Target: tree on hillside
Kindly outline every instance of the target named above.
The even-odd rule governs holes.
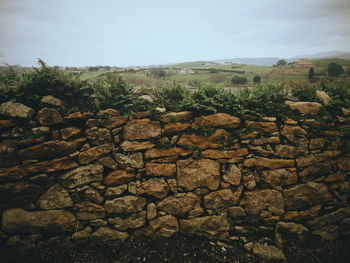
[[[161,68],[153,68],[155,69],[151,69],[150,72],[152,75],[158,78],[164,78],[166,74],[166,71]]]
[[[313,81],[314,77],[314,68],[312,67],[309,69],[308,76],[310,82]]]
[[[245,84],[247,83],[247,79],[243,77],[235,76],[231,79],[231,83],[234,84]]]
[[[279,67],[286,67],[287,63],[286,61],[282,59],[283,60],[276,61],[278,62],[274,65],[272,66]]]
[[[334,63],[330,63],[329,65],[328,63],[327,69],[328,75],[332,77],[337,77],[344,73],[344,69],[343,68],[340,64]]]
[[[261,82],[261,77],[258,75],[257,75],[253,78],[253,82],[256,83],[256,84]]]

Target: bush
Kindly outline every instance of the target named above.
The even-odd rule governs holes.
[[[300,101],[317,101],[316,92],[317,88],[318,89],[317,85],[313,85],[305,82],[306,83],[295,83],[291,84],[291,91],[293,96],[295,97]]]
[[[247,79],[243,77],[235,76],[231,79],[231,83],[234,84],[245,84],[247,83]]]
[[[184,99],[189,95],[189,91],[185,88],[184,88],[180,85],[174,83],[173,86],[168,87],[165,83],[165,85],[155,89],[155,90],[152,95],[154,97],[155,101],[155,105],[165,108],[170,111],[177,111],[181,110],[181,104]]]
[[[330,63],[329,65],[328,63],[327,69],[328,75],[332,77],[337,77],[344,73],[344,69],[343,68],[340,64],[334,63]]]
[[[257,75],[253,78],[253,82],[256,83],[256,84],[261,82],[261,77],[258,75]]]

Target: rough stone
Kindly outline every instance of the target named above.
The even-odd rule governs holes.
[[[229,150],[217,150],[209,149],[202,152],[201,155],[206,158],[219,159],[228,159],[232,158],[245,156],[248,155],[248,150],[247,148],[243,148],[238,150],[233,151]]]
[[[235,207],[229,207],[227,210],[227,211],[229,215],[229,217],[236,218],[241,218],[246,216],[245,210],[241,207],[237,206]]]
[[[228,143],[229,137],[229,133],[226,131],[222,129],[217,129],[213,134],[209,136],[205,136],[194,134],[182,134],[179,139],[177,143],[179,145],[188,147],[193,148],[207,149],[208,148],[216,148],[223,147]]]
[[[64,117],[65,120],[70,121],[79,121],[87,119],[91,117],[92,117],[92,113],[90,112],[82,112],[84,113],[79,112],[76,112],[72,113]]]
[[[92,228],[89,226],[87,227],[86,227],[82,230],[74,233],[72,236],[72,240],[79,240],[86,239],[90,236],[92,232]]]
[[[19,103],[11,102],[13,101],[9,101],[1,104],[0,105],[0,115],[11,118],[16,118],[29,119],[33,116],[34,112],[35,111],[31,108]]]
[[[331,98],[326,92],[318,90],[316,92],[316,96],[322,104],[327,105],[333,100]]]
[[[150,220],[154,219],[157,215],[157,209],[155,204],[153,203],[148,203],[146,208],[147,214],[147,219]]]
[[[98,181],[102,181],[103,175],[103,166],[99,164],[90,164],[88,165],[79,167],[71,171],[65,173],[59,176],[59,180],[64,187],[71,189],[75,187],[89,183]]]
[[[222,239],[227,238],[228,234],[229,225],[226,214],[222,214],[215,216],[208,216],[197,218],[191,219],[187,219],[179,220],[180,230],[181,233],[187,235],[197,235],[207,237],[207,238]]]
[[[74,168],[78,166],[79,165],[70,159],[71,158],[66,157],[62,157],[64,158],[59,158],[48,161],[40,162],[29,165],[25,167],[26,170],[31,173],[47,173],[70,169]]]
[[[124,116],[112,116],[114,117],[110,117],[102,121],[103,128],[104,127],[108,129],[113,129],[120,126],[126,122],[128,118]]]
[[[247,214],[252,215],[258,215],[264,211],[268,211],[278,215],[284,214],[284,202],[282,193],[275,190],[265,189],[263,190],[246,191],[244,194],[244,199],[246,206],[246,210]]]
[[[76,204],[75,207],[77,210],[77,214],[76,212],[77,219],[82,220],[91,220],[103,218],[105,217],[105,211],[104,207],[94,203],[88,202],[84,202],[86,203]]]
[[[93,202],[97,203],[98,204],[102,204],[104,200],[104,199],[97,190],[90,188],[89,188],[84,191],[84,195],[85,197]]]
[[[243,165],[246,167],[263,167],[273,169],[285,167],[293,167],[295,164],[294,160],[280,159],[271,159],[259,157],[255,158],[252,158],[244,160]]]
[[[247,128],[249,128],[265,132],[274,132],[278,131],[278,130],[277,126],[275,122],[270,122],[252,121],[246,121],[245,124]]]
[[[123,184],[127,183],[131,181],[135,178],[135,174],[127,172],[123,170],[119,170],[109,173],[104,179],[104,184],[108,185],[112,185]]]
[[[214,190],[218,188],[220,181],[220,167],[219,163],[209,159],[205,159],[195,160],[190,158],[186,160],[181,160],[177,162],[177,174],[178,186],[186,188],[188,190],[192,190],[198,187],[206,187],[212,190]]]
[[[307,148],[307,146],[305,145],[298,146],[284,145],[276,145],[274,148],[274,155],[279,157],[286,158],[295,158],[301,155],[306,152]]]
[[[112,141],[112,136],[110,131],[106,128],[104,128],[92,127],[86,131],[86,135],[88,139],[90,144],[95,146],[97,145],[101,145]]]
[[[43,96],[41,100],[42,105],[43,104],[46,104],[54,106],[59,106],[63,105],[63,102],[59,99],[51,95],[46,95],[48,96]]]
[[[324,151],[324,152],[316,154],[312,154],[298,158],[296,161],[297,161],[297,166],[300,167],[304,167],[309,166],[316,163],[322,162],[328,159],[330,159],[337,156],[342,152],[338,151]]]
[[[224,181],[231,184],[232,185],[239,185],[241,182],[241,171],[236,165],[232,164],[227,166],[226,172],[223,176]]]
[[[144,150],[150,149],[154,147],[156,145],[148,141],[144,142],[130,141],[123,141],[120,145],[120,146],[123,151],[130,152]]]
[[[106,156],[104,157],[103,157],[99,159],[99,163],[108,168],[112,170],[116,170],[118,169],[118,165],[114,159],[110,156]]]
[[[105,144],[98,146],[93,147],[83,152],[79,153],[78,157],[79,163],[83,164],[87,164],[102,157],[103,156],[111,152],[114,148],[114,144],[110,143],[109,144]]]
[[[18,152],[18,148],[16,142],[9,140],[5,140],[0,142],[0,167],[6,167],[18,164],[19,163]]]
[[[265,138],[256,139],[255,138],[252,142],[253,145],[257,145],[274,144],[279,144],[280,142],[280,138],[275,136],[271,137]]]
[[[163,211],[169,214],[174,215],[178,215],[182,216],[194,209],[196,207],[200,205],[200,200],[198,196],[192,193],[188,193],[182,196],[174,196],[168,197],[164,199],[158,204],[158,208]]]
[[[241,187],[236,190],[237,191],[233,191],[230,189],[225,189],[217,191],[212,192],[204,196],[203,200],[204,202],[204,206],[208,209],[216,209],[223,208],[238,204],[243,188]]]
[[[164,157],[183,156],[187,156],[191,154],[192,154],[193,150],[187,150],[177,147],[172,147],[174,148],[166,149],[156,149],[154,148],[146,151],[145,154],[145,158],[148,159],[160,158]]]
[[[179,227],[178,223],[177,218],[171,215],[164,215],[166,216],[161,216],[150,221],[148,225],[141,229],[135,232],[136,235],[144,235],[156,237],[169,237],[178,232],[179,231]]]
[[[123,194],[128,188],[127,184],[122,184],[124,185],[116,186],[112,186],[107,188],[105,192],[105,196],[107,197],[116,196]]]
[[[310,208],[306,210],[300,211],[288,211],[282,215],[284,220],[288,220],[299,221],[307,219],[314,218],[318,215],[322,207],[321,205],[317,205],[315,206]]]
[[[39,207],[44,210],[61,209],[61,208],[72,207],[73,205],[72,199],[70,197],[67,191],[58,184],[56,184],[51,187],[42,195],[41,196],[38,203],[39,203]]]
[[[37,211],[31,212],[24,210],[20,208],[10,208],[12,209],[5,210],[2,217],[2,230],[9,233],[55,233],[55,234],[71,232],[75,231],[77,223],[77,221],[73,214],[67,211],[63,210],[59,210]]]
[[[183,111],[185,112],[171,112],[160,116],[159,119],[162,122],[168,123],[170,122],[174,122],[190,120],[192,116],[192,113],[187,111]]]
[[[142,197],[136,196],[123,196],[125,197],[120,197],[110,200],[106,200],[105,205],[105,209],[107,213],[119,213],[121,214],[126,213],[130,213],[139,212],[145,207],[146,203],[146,199]]]
[[[21,160],[34,159],[47,159],[57,157],[62,157],[67,155],[75,151],[80,148],[80,147],[85,140],[83,139],[77,139],[79,140],[72,141],[66,142],[68,141],[60,141],[56,140],[45,142],[44,143],[26,148],[19,151],[19,156]]]
[[[174,164],[165,164],[151,163],[147,163],[146,166],[146,174],[150,176],[158,176],[171,177],[175,174],[176,170],[176,165]]]
[[[123,241],[127,239],[129,235],[128,234],[128,233],[118,231],[109,227],[100,227],[93,233],[92,233],[90,237],[96,239],[107,241],[112,241],[119,240]]]
[[[171,133],[183,131],[189,128],[190,126],[190,124],[188,123],[184,123],[176,122],[174,123],[169,123],[164,126],[164,133]]]
[[[34,202],[38,199],[41,189],[40,187],[34,184],[23,182],[18,182],[16,183],[9,183],[2,185],[0,185],[0,207],[3,206],[16,205]]]
[[[144,164],[143,160],[143,156],[142,153],[136,153],[128,155],[126,155],[119,153],[114,153],[114,156],[118,164],[121,168],[125,168],[129,167],[136,168],[143,168]]]
[[[155,121],[152,121],[148,119],[137,119],[129,121],[124,127],[123,130],[123,136],[125,140],[131,140],[146,139],[160,137],[161,135],[161,128],[159,122]]]
[[[275,260],[279,261],[284,260],[286,259],[284,254],[282,250],[279,248],[275,246],[264,244],[266,243],[256,242],[253,247],[252,250],[254,254],[262,258],[269,260]]]
[[[106,117],[117,116],[121,115],[120,111],[115,109],[102,109],[104,110],[100,110],[98,113],[99,117],[100,116]]]
[[[299,102],[285,101],[286,104],[293,110],[295,110],[304,115],[317,115],[319,112],[322,106],[320,103],[314,102]]]
[[[298,179],[295,168],[291,168],[285,169],[286,168],[282,168],[280,169],[268,170],[262,171],[262,179],[273,187],[280,186],[284,186],[296,184]]]
[[[307,222],[307,226],[313,228],[311,229],[315,229],[328,225],[335,224],[342,220],[342,219],[350,216],[350,207],[344,207],[346,208],[341,208],[333,212],[325,214],[326,215],[312,219]]]
[[[287,138],[287,140],[293,143],[299,144],[301,145],[305,144],[307,135],[307,133],[305,130],[298,126],[286,125],[284,125],[281,130],[281,135],[282,135]]]
[[[138,228],[146,224],[146,211],[140,211],[142,212],[131,214],[131,215],[124,218],[119,217],[111,218],[108,221],[108,223],[112,224],[114,228],[121,230],[133,229]]]
[[[307,240],[309,232],[307,228],[305,228],[302,224],[298,224],[290,222],[290,223],[283,222],[279,222],[276,224],[275,231],[275,236],[276,242],[280,245],[282,245],[289,242],[296,243],[301,245],[305,243]]]
[[[287,210],[296,210],[306,208],[310,206],[314,206],[314,205],[333,200],[326,186],[320,183],[310,182],[306,184],[297,185],[283,191],[284,200],[285,202],[285,206]]]
[[[37,115],[37,119],[41,125],[49,126],[52,125],[62,123],[63,120],[61,115],[57,110],[50,108],[44,108],[40,110],[39,111]]]
[[[152,178],[150,179],[145,181],[141,183],[141,184],[137,189],[137,194],[145,194],[153,196],[157,198],[163,198],[167,195],[169,191],[169,187],[165,180],[162,178]]]

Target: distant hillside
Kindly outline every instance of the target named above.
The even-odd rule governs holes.
[[[262,57],[258,58],[240,58],[224,59],[211,61],[216,63],[223,64],[229,62],[239,64],[249,64],[253,65],[270,66],[274,64],[279,60],[282,58],[272,57]]]

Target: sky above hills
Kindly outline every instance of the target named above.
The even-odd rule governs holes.
[[[208,60],[237,57],[280,57],[284,58],[333,50],[350,51],[350,0],[295,0],[291,1],[271,0],[252,0],[248,1],[234,0],[91,0],[0,0],[0,63],[19,64],[26,66],[36,65],[36,58],[41,58],[51,65],[77,66],[94,65],[109,65],[120,66],[162,64],[187,61]]]

